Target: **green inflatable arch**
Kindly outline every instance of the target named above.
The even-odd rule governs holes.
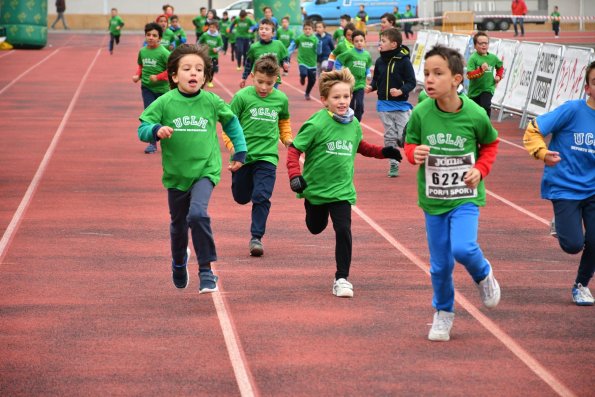
[[[44,47],[47,43],[47,0],[0,0],[0,25],[6,29],[6,41],[16,48],[33,49],[39,49]]]

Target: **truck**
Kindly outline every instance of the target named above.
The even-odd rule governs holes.
[[[322,20],[328,25],[339,25],[340,20],[340,16],[346,14],[354,18],[359,11],[361,5],[363,4],[368,15],[368,24],[379,23],[382,15],[386,13],[394,13],[394,7],[398,7],[400,14],[404,13],[406,5],[411,5],[411,12],[417,16],[417,10],[418,0],[335,0],[306,0],[301,4],[308,19],[315,20]]]
[[[509,29],[513,22],[509,15],[511,15],[511,0],[434,0],[434,17],[442,17],[445,12],[452,11],[472,11],[474,14],[474,22],[478,30],[484,30],[491,31],[498,30],[505,31]],[[548,0],[526,0],[528,11],[527,16],[544,16],[549,15],[548,10]],[[524,23],[544,24],[546,19],[525,18]],[[435,25],[442,25],[441,20],[437,20]]]

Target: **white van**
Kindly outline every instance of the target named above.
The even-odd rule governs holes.
[[[235,2],[224,8],[216,9],[217,17],[222,18],[223,12],[227,11],[229,19],[231,19],[234,17],[238,17],[241,10],[246,10],[247,13],[254,15],[253,2],[252,0],[240,0]]]

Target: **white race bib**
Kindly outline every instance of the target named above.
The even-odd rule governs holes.
[[[477,197],[477,189],[473,189],[466,186],[464,182],[464,178],[469,169],[475,164],[474,153],[457,156],[451,155],[435,155],[431,154],[426,158],[425,165],[426,193],[426,197],[434,199],[457,199]]]

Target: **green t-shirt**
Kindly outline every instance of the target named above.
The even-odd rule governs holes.
[[[344,40],[344,30],[342,27],[338,27],[333,34],[333,38],[335,42],[337,44],[343,40]]]
[[[276,165],[278,164],[278,144],[280,136],[279,125],[279,120],[284,120],[289,119],[288,100],[286,94],[279,90],[275,89],[266,97],[262,98],[258,95],[254,86],[249,86],[242,89],[235,94],[230,105],[233,113],[237,115],[243,130],[248,150],[246,164],[258,161],[266,161]]]
[[[121,28],[124,26],[124,22],[120,16],[116,15],[117,16],[112,17],[109,22],[109,29],[110,33],[114,36],[120,36],[121,32]],[[120,27],[120,29],[117,28]]]
[[[306,36],[305,34],[301,34],[300,36],[295,39],[296,47],[298,50],[298,58],[297,56],[298,65],[303,65],[309,68],[313,68],[317,66],[317,50],[319,39],[313,34]]]
[[[301,127],[293,142],[294,147],[306,154],[303,172],[303,176],[307,183],[306,189],[298,197],[305,198],[314,205],[318,205],[340,201],[347,201],[353,205],[356,201],[356,190],[353,182],[354,176],[354,163],[357,150],[362,139],[362,131],[359,121],[355,118],[349,124],[342,124],[334,120],[327,109],[322,109],[310,117]]]
[[[199,15],[192,20],[192,22],[195,27],[195,31],[198,37],[204,33],[204,26],[207,19],[206,16],[203,16]]]
[[[179,29],[175,30],[171,29],[171,27],[167,29],[170,30],[174,35],[174,39],[175,45],[173,46],[177,47],[186,42],[187,42],[187,37],[185,32],[183,28],[180,27]]]
[[[223,45],[223,41],[220,33],[214,36],[207,32],[201,36],[198,43],[206,45],[209,47],[209,56],[212,58],[218,59],[219,55],[218,51],[215,49],[220,49]]]
[[[221,19],[219,22],[219,31],[222,37],[229,37],[230,33],[228,31],[231,25],[231,21],[229,19],[223,20],[225,19]]]
[[[275,56],[279,65],[282,66],[283,64],[283,59],[288,58],[288,51],[286,47],[278,40],[273,40],[269,42],[264,44],[260,41],[253,43],[250,47],[246,56],[246,59],[252,62],[252,70],[255,62],[262,56],[271,54]],[[277,81],[279,82],[281,81],[280,76]]]
[[[173,31],[171,31],[168,27],[163,33],[163,35],[161,39],[161,45],[168,50],[168,51],[173,50],[173,46],[175,45],[175,35]],[[171,46],[172,48],[169,47]]]
[[[561,14],[558,12],[553,12],[550,14],[552,21],[552,23],[555,24],[557,23],[558,25],[560,22],[560,18]]]
[[[366,77],[372,65],[372,61],[370,53],[366,50],[359,51],[353,48],[341,54],[336,59],[341,63],[342,67],[345,67],[349,69],[355,78],[355,82],[354,91],[364,89],[366,85]]]
[[[289,29],[284,29],[282,28],[278,30],[277,35],[278,40],[282,42],[285,46],[287,49],[290,45],[292,40],[294,40],[295,34],[293,30]]]
[[[234,31],[235,29],[236,38],[246,38],[253,39],[253,33],[249,29],[256,23],[252,19],[248,18],[243,19],[237,18],[235,21]]]
[[[463,102],[461,110],[456,113],[443,112],[437,107],[435,99],[429,98],[420,103],[414,108],[407,125],[406,142],[411,144],[431,146],[430,155],[447,157],[440,159],[436,158],[433,169],[428,171],[432,180],[426,181],[426,165],[430,164],[428,159],[425,163],[420,165],[417,175],[418,187],[418,204],[427,213],[433,215],[443,214],[465,203],[472,203],[479,206],[484,206],[486,202],[484,180],[480,182],[476,190],[476,197],[465,197],[474,191],[462,185],[464,161],[468,160],[465,155],[472,154],[476,162],[478,154],[478,145],[492,143],[497,139],[498,133],[492,125],[484,109],[465,96],[459,96]]]
[[[470,57],[467,64],[467,71],[474,71],[484,63],[488,63],[488,69],[484,71],[483,75],[481,77],[469,80],[468,95],[471,99],[478,96],[484,92],[488,92],[494,94],[496,85],[495,84],[494,74],[496,69],[502,67],[503,63],[496,55],[488,52],[487,54],[482,56],[475,52]]]
[[[229,107],[217,94],[203,90],[195,97],[185,97],[175,88],[156,99],[140,116],[140,121],[172,127],[174,131],[170,139],[161,139],[163,178],[163,185],[167,188],[173,188],[183,191],[188,191],[197,180],[207,177],[216,185],[220,180],[222,161],[216,126],[217,121],[225,125],[235,116]]]
[[[161,45],[155,48],[143,47],[139,52],[137,60],[137,64],[142,66],[142,70],[141,81],[142,85],[156,93],[165,93],[169,91],[169,85],[168,81],[163,81],[151,82],[149,76],[152,75],[156,75],[166,70],[167,66],[167,62],[170,54],[170,52]]]
[[[340,55],[345,52],[355,47],[354,46],[353,44],[346,40],[342,40],[335,48],[332,52],[332,53],[335,57],[335,59]]]

